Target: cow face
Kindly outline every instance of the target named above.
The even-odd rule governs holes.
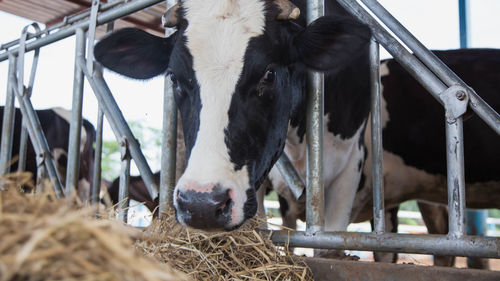
[[[299,21],[289,19],[299,15],[293,4],[287,16],[281,5],[289,1],[235,0],[207,1],[203,0],[184,0],[177,12],[176,19],[177,32],[167,38],[160,38],[136,29],[126,29],[118,31],[99,42],[95,49],[96,59],[106,67],[131,78],[146,79],[166,72],[172,81],[176,101],[181,113],[186,146],[187,168],[175,187],[173,199],[177,220],[182,224],[202,229],[221,230],[230,230],[238,227],[247,219],[255,215],[257,207],[255,192],[283,150],[289,120],[295,115],[304,113],[297,110],[305,101],[305,70],[335,71],[345,65],[362,48],[366,47],[369,37],[369,30],[351,19],[323,17],[306,27],[300,26]]]

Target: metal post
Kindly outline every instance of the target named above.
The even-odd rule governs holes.
[[[11,86],[12,81],[8,78],[14,76],[16,72],[16,62],[17,60],[15,56],[9,55],[9,61],[8,76],[6,99],[3,115],[2,133],[0,149],[0,176],[10,172],[10,161],[12,154],[13,138],[13,134],[15,118],[15,100],[14,95],[11,89],[12,85]]]
[[[313,233],[324,230],[324,198],[323,175],[323,116],[324,112],[323,103],[324,81],[324,75],[316,72],[312,73],[308,73],[308,87],[307,116],[307,133],[306,137],[307,141],[307,170],[306,183],[308,189],[306,193],[306,228],[308,233]],[[324,15],[324,0],[311,0],[307,2],[307,22],[310,23],[319,17]]]
[[[163,115],[162,136],[161,159],[160,185],[159,196],[159,217],[161,218],[163,214],[170,211],[172,207],[172,194],[175,186],[176,174],[176,159],[177,137],[177,108],[171,83],[170,78],[165,75],[164,90],[164,102]],[[168,9],[178,2],[175,0],[166,1],[166,8]],[[166,29],[165,36],[169,36],[175,31],[171,29]]]
[[[84,58],[80,57],[78,61],[80,67],[83,71],[92,88],[94,93],[98,100],[99,104],[103,106],[103,109],[108,120],[117,137],[125,136],[128,142],[131,156],[134,160],[142,178],[144,181],[152,199],[156,199],[158,196],[158,189],[157,185],[154,181],[153,174],[141,150],[139,145],[122,114],[107,85],[103,78],[99,68],[96,68],[92,77],[86,67],[86,63]]]
[[[469,0],[458,0],[459,12],[459,23],[460,43],[460,47],[463,48],[468,48],[470,40],[469,32],[470,20],[470,4]]]
[[[372,149],[372,173],[373,191],[374,231],[377,233],[383,233],[385,229],[384,190],[383,181],[383,156],[382,133],[381,108],[380,75],[379,44],[372,38],[370,45],[370,69],[371,91],[371,127]]]
[[[102,154],[103,132],[103,127],[104,111],[102,110],[102,106],[98,103],[98,109],[96,129],[96,142],[95,146],[93,174],[92,185],[92,201],[91,199],[92,204],[96,204],[99,199],[99,194],[101,183],[101,166]],[[107,23],[107,33],[111,32],[114,27],[114,22]],[[92,58],[93,56],[93,47],[92,49]],[[88,53],[90,57],[91,52]],[[90,51],[90,46],[88,50]]]
[[[76,44],[74,73],[72,106],[69,137],[68,146],[68,160],[66,178],[66,195],[69,196],[73,194],[76,188],[79,176],[80,149],[81,145],[82,115],[84,79],[83,74],[78,65],[76,58],[85,55],[85,31],[80,28],[76,30]]]
[[[118,219],[123,221],[123,222],[127,223],[128,218],[129,198],[129,189],[130,167],[130,156],[128,148],[128,143],[127,138],[123,137],[119,142],[121,155],[121,167],[119,183],[119,195],[118,199],[119,201],[117,209],[118,211]]]

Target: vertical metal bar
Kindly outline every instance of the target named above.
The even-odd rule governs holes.
[[[175,101],[171,82],[169,77],[165,76],[164,80],[164,100],[163,115],[162,136],[161,159],[160,185],[159,196],[159,217],[171,210],[172,204],[172,193],[175,186],[176,174],[176,159],[177,137],[177,107]],[[168,0],[166,3],[166,9],[168,9],[178,2],[175,0]],[[165,32],[165,36],[170,36],[174,30],[166,28]]]
[[[121,167],[119,183],[119,194],[118,201],[119,199],[118,208],[118,219],[124,221],[126,224],[128,219],[129,197],[129,189],[130,167],[130,155],[128,149],[128,140],[124,137],[119,142],[121,154]]]
[[[324,80],[324,75],[319,73],[308,73],[308,92],[307,115],[307,170],[306,183],[308,189],[306,195],[306,228],[309,233],[313,233],[324,229],[324,199],[323,176],[323,115],[324,111],[323,104]],[[310,23],[319,17],[324,15],[324,0],[309,0],[307,3],[307,22]]]
[[[378,44],[373,37],[370,43],[370,68],[371,90],[371,127],[372,149],[372,171],[373,193],[374,232],[381,233],[385,231],[384,189],[383,182],[383,153],[382,138],[381,103],[380,80],[379,44]]]
[[[102,105],[98,104],[98,109],[96,129],[96,141],[95,148],[94,161],[92,185],[92,198],[91,200],[92,204],[96,204],[99,199],[99,194],[101,182],[101,166],[102,154],[103,126],[104,112],[102,109]],[[114,22],[110,22],[107,26],[107,31],[108,33],[112,31],[114,27]]]
[[[447,169],[448,202],[449,212],[449,236],[456,237],[461,237],[465,235],[465,189],[464,166],[463,133],[463,127],[462,118],[460,117],[453,121],[447,120],[446,123],[446,132]]]
[[[101,177],[101,161],[102,157],[103,123],[104,113],[100,105],[98,107],[98,112],[96,128],[96,139],[94,159],[94,165],[93,170],[94,168],[92,183],[92,198],[91,200],[92,204],[97,204],[99,201],[99,196]]]
[[[10,160],[12,155],[13,137],[13,133],[15,117],[15,98],[12,90],[11,89],[12,85],[9,85],[13,82],[9,78],[10,76],[14,76],[16,72],[16,63],[17,59],[14,55],[10,55],[9,60],[8,77],[6,99],[3,115],[2,133],[0,149],[0,176],[10,172]]]
[[[79,27],[76,31],[75,61],[74,70],[73,93],[72,106],[68,147],[68,160],[66,178],[66,195],[69,196],[73,194],[76,188],[79,176],[80,151],[81,143],[82,115],[84,79],[83,74],[77,63],[77,57],[85,55],[85,36],[85,31]]]
[[[459,12],[459,21],[460,43],[460,48],[468,48],[470,40],[469,32],[469,28],[470,24],[469,23],[470,19],[469,15],[470,9],[470,4],[469,0],[458,0]]]

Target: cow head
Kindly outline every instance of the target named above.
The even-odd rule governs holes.
[[[177,31],[168,38],[157,37],[137,29],[122,29],[101,40],[95,47],[95,58],[107,68],[132,78],[147,79],[167,72],[172,82],[176,102],[181,114],[186,146],[187,168],[175,187],[173,198],[177,219],[181,224],[203,229],[228,230],[236,228],[256,214],[257,206],[255,192],[283,150],[289,121],[296,115],[304,114],[300,109],[305,99],[305,71],[309,69],[321,71],[335,71],[346,65],[361,49],[366,47],[370,35],[368,28],[348,18],[334,17],[322,17],[304,28],[303,18],[296,19],[299,13],[298,8],[289,2],[282,0],[221,0],[217,1],[195,0],[186,0],[166,17],[170,22],[165,25],[176,26]]]

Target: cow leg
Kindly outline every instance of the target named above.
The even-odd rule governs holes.
[[[398,216],[399,206],[395,207],[385,211],[385,231],[392,233],[398,233]],[[378,252],[373,252],[375,262],[396,263],[398,258],[398,253]],[[372,218],[370,221],[372,229],[374,231],[374,221]]]
[[[448,234],[448,211],[446,206],[444,205],[426,202],[427,201],[417,201],[418,207],[422,215],[422,218],[428,230],[428,234]],[[455,256],[434,255],[434,265],[439,266],[453,266],[455,261]]]

